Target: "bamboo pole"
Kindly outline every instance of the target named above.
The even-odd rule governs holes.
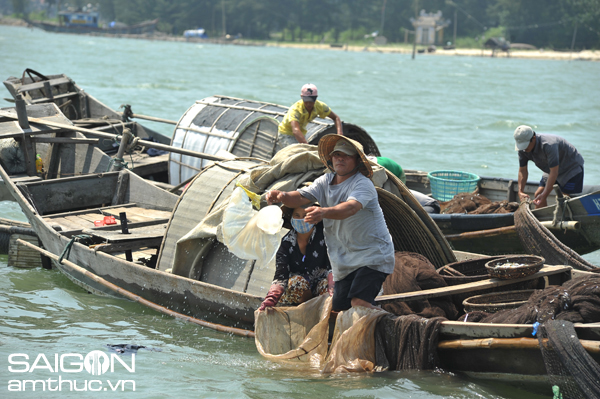
[[[444,341],[438,342],[438,349],[447,350],[483,349],[497,349],[540,350],[538,338],[484,338],[482,339],[458,340]],[[579,339],[580,343],[588,353],[600,353],[600,346],[598,341]],[[542,342],[546,343],[549,339],[545,338]]]
[[[198,325],[218,331],[224,332],[244,337],[254,338],[255,334],[253,331],[232,327],[222,326],[224,325],[209,322],[179,313],[168,309],[153,302],[147,300],[104,279],[93,273],[63,258],[61,265],[82,274],[116,293],[166,315],[181,319]],[[56,261],[60,260],[58,256],[37,246],[22,240],[18,238],[17,242],[37,251],[42,254]]]
[[[228,158],[220,157],[213,155],[179,148],[154,142],[145,140],[138,140],[139,144],[150,148],[154,148],[180,154],[214,161],[225,161],[229,160]],[[122,136],[114,134],[101,132],[94,130],[65,124],[32,117],[28,117],[28,122],[76,131],[86,134],[109,139],[115,139],[120,140]],[[4,111],[0,111],[0,116],[12,119],[18,119],[17,115]]]

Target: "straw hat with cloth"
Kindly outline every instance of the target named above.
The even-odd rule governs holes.
[[[358,154],[359,156],[358,170],[364,175],[370,179],[373,175],[373,171],[369,161],[364,153],[362,145],[358,142],[347,137],[337,134],[328,134],[321,138],[318,145],[319,156],[322,161],[329,169],[333,171],[333,167],[331,159],[331,154],[337,151],[339,151],[351,156]]]

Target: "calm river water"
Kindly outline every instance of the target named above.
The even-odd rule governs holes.
[[[408,55],[258,47],[229,46],[54,34],[25,28],[0,26],[0,78],[20,76],[27,67],[45,74],[67,74],[85,90],[112,108],[131,103],[136,113],[176,120],[197,100],[217,94],[289,105],[298,99],[300,86],[308,81],[317,84],[321,98],[344,120],[362,126],[376,141],[383,155],[393,158],[406,168],[423,170],[446,169],[469,171],[480,175],[516,178],[518,165],[511,133],[520,124],[532,124],[537,132],[562,135],[575,145],[585,158],[585,183],[600,184],[600,62],[556,61],[418,55],[415,61]],[[549,390],[536,395],[519,386],[475,380],[445,372],[388,372],[373,374],[323,376],[314,371],[271,363],[257,353],[253,341],[207,330],[163,316],[132,302],[90,295],[56,271],[8,269],[6,255],[0,258],[0,398],[57,398],[81,396],[82,392],[69,392],[69,383],[63,383],[61,392],[8,392],[9,379],[72,379],[84,388],[82,374],[55,373],[55,354],[87,354],[97,349],[109,354],[106,344],[132,344],[146,346],[135,355],[135,374],[117,362],[110,380],[91,383],[85,397],[192,398],[310,398],[551,398]],[[8,356],[17,353],[28,355],[30,367],[39,356],[35,373],[8,373]],[[0,201],[0,217],[25,220],[14,203]],[[171,136],[172,127],[147,124]],[[600,265],[600,252],[584,256]],[[530,167],[530,180],[539,179],[540,173]],[[131,368],[130,354],[120,358]],[[0,108],[12,105],[0,99]],[[22,362],[15,369],[27,368]]]

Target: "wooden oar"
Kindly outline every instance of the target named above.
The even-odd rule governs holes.
[[[199,158],[214,161],[228,161],[228,158],[220,157],[214,155],[188,150],[154,142],[140,139],[138,144],[148,147]],[[101,132],[94,130],[65,124],[38,118],[28,117],[28,122],[64,129],[81,132],[82,133],[104,138],[121,140],[121,136],[114,134]],[[18,120],[18,115],[4,111],[0,111],[0,116],[16,120]],[[29,132],[25,132],[26,135]]]
[[[65,266],[70,269],[82,274],[105,287],[131,300],[142,304],[161,313],[187,321],[208,328],[218,331],[229,333],[244,337],[254,338],[256,334],[252,331],[233,327],[229,327],[214,323],[209,322],[179,313],[168,309],[153,302],[147,300],[104,279],[93,273],[63,258],[61,265]],[[17,242],[35,250],[48,257],[58,261],[60,257],[54,254],[28,242],[18,239]]]

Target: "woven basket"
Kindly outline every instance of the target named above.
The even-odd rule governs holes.
[[[542,268],[545,261],[544,257],[529,255],[513,255],[490,261],[485,266],[490,276],[489,277],[503,279],[516,279],[532,275],[538,272]],[[514,263],[523,264],[523,266],[511,267],[497,267],[508,263]]]
[[[463,304],[465,312],[480,311],[490,313],[494,313],[498,311],[517,308],[526,303],[535,290],[519,290],[515,291],[498,292],[474,296],[468,298],[463,301]]]
[[[434,171],[428,173],[428,177],[430,182],[432,195],[434,198],[440,201],[451,201],[455,195],[462,192],[473,192],[477,187],[480,177],[475,174],[467,172],[444,170]]]

